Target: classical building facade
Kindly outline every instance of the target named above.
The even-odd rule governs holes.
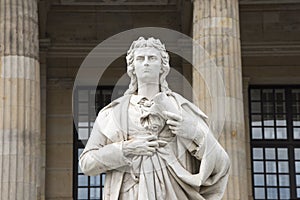
[[[83,176],[78,166],[78,157],[90,132],[94,118],[88,110],[98,110],[111,100],[112,91],[119,78],[126,72],[124,55],[118,58],[108,67],[100,81],[96,92],[87,87],[77,88],[73,94],[73,84],[80,65],[91,50],[101,42],[114,35],[126,30],[143,27],[160,27],[178,31],[191,37],[209,53],[205,55],[194,53],[194,62],[200,64],[206,59],[213,60],[222,75],[225,91],[225,122],[219,140],[230,156],[232,164],[228,186],[224,199],[296,199],[300,197],[300,0],[292,0],[140,0],[0,0],[0,199],[50,199],[100,199],[102,192],[105,175],[94,177]],[[204,84],[214,84],[216,80],[209,79],[210,83],[205,82],[188,62],[177,55],[171,53],[171,66],[183,75],[194,88],[194,98],[202,109],[208,111],[214,98],[205,90]],[[169,83],[172,89],[172,82],[180,88],[180,83],[170,77]],[[76,119],[74,124],[73,111]],[[96,96],[95,100],[89,97]]]

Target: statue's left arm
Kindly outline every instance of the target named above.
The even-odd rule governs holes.
[[[199,172],[201,179],[200,194],[206,199],[221,199],[224,193],[226,186],[229,173],[230,163],[229,157],[223,148],[214,136],[204,118],[200,112],[200,114],[195,111],[192,106],[189,106],[190,102],[182,106],[182,110],[181,115],[169,112],[165,112],[168,118],[167,123],[174,134],[176,134],[192,155],[196,158],[201,161]]]

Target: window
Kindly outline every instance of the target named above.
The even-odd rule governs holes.
[[[83,200],[102,199],[103,187],[104,189],[105,173],[97,176],[85,176],[82,172],[78,164],[78,159],[83,150],[92,130],[93,124],[96,118],[95,113],[98,113],[103,107],[111,102],[113,90],[113,86],[109,87],[98,87],[96,91],[92,90],[88,87],[83,87],[79,88],[75,91],[74,104],[74,116],[76,119],[78,130],[76,130],[74,123],[74,156],[73,163],[74,161],[73,174],[73,199]],[[118,89],[116,96],[120,96],[124,93],[124,89]],[[91,98],[95,95],[95,99]]]
[[[300,87],[292,86],[277,87],[257,86],[251,86],[249,90],[250,122],[251,144],[252,171],[253,187],[253,191],[254,199],[295,199],[300,198]]]

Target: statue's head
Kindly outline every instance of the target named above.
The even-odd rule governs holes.
[[[161,43],[162,42],[158,39],[154,39],[153,37],[146,39],[144,37],[140,37],[140,38],[132,43],[127,53],[126,59],[127,63],[127,73],[131,79],[130,86],[129,84],[129,88],[125,93],[125,95],[129,94],[133,94],[137,92],[138,87],[138,83],[137,78],[135,71],[134,60],[135,51],[138,49],[145,48],[149,47],[154,48],[160,52],[161,60],[161,72],[159,80],[160,90],[162,92],[168,92],[172,91],[168,88],[167,80],[166,82],[166,77],[168,74],[170,70],[169,60],[169,56],[165,48],[165,45]]]

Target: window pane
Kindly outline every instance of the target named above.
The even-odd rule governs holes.
[[[252,102],[251,105],[251,112],[254,113],[261,113],[261,103],[259,102]]]
[[[78,93],[78,100],[81,101],[88,101],[88,90],[79,90]]]
[[[79,157],[82,153],[84,149],[83,148],[79,148],[78,151],[78,159]]]
[[[300,113],[300,102],[293,102],[292,105],[292,112],[296,114],[296,113]]]
[[[88,176],[82,175],[78,175],[78,186],[88,186]]]
[[[91,121],[89,126],[92,127],[94,126],[94,122],[95,120],[92,121],[92,123]]]
[[[275,137],[274,128],[264,128],[264,133],[265,139],[274,139]]]
[[[78,172],[79,173],[83,173],[80,166],[79,167],[79,162],[77,166]]]
[[[287,148],[278,148],[277,151],[277,155],[278,159],[283,160],[287,160],[288,158],[288,152]]]
[[[251,94],[251,100],[260,100],[261,98],[260,93],[260,89],[252,89],[251,92],[250,96]]]
[[[294,150],[295,158],[296,160],[300,160],[300,148],[295,148]]]
[[[300,198],[300,188],[297,188],[297,198]]]
[[[89,137],[89,132],[88,128],[78,128],[78,139],[81,140],[87,140]]]
[[[254,175],[254,185],[257,186],[264,186],[264,175]]]
[[[80,128],[84,127],[87,128],[89,126],[88,119],[85,120],[87,121],[80,121],[78,124],[79,129]],[[84,117],[85,118],[88,118],[86,117],[88,116]]]
[[[287,129],[285,128],[277,128],[276,131],[277,139],[287,139]]]
[[[300,161],[296,161],[295,164],[295,171],[298,173],[300,173]]]
[[[93,186],[100,186],[100,175],[96,176],[91,176],[90,179],[90,185]]]
[[[274,126],[274,119],[273,115],[264,115],[264,126]]]
[[[256,188],[258,187],[254,188],[255,196],[255,198],[260,199],[264,199],[265,197],[265,192],[264,188]]]
[[[296,175],[296,185],[299,186],[300,186],[300,175]]]
[[[262,122],[261,115],[252,115],[252,120],[251,118],[252,122],[252,126],[261,126],[262,124]]]
[[[276,102],[275,105],[275,112],[278,113],[285,113],[286,111],[285,109],[286,105],[285,107],[285,102]]]
[[[91,188],[90,191],[90,198],[95,199],[100,199],[100,188]]]
[[[278,198],[277,192],[277,188],[267,188],[267,198],[269,199],[273,199],[273,200]]]
[[[280,199],[290,199],[290,189],[288,188],[280,188]]]
[[[100,175],[102,176],[102,186],[104,186],[105,182],[105,174]]]
[[[79,115],[78,118],[78,127],[88,127],[88,116],[84,115]]]
[[[88,108],[88,103],[80,103],[78,104],[79,110],[79,114],[88,114],[89,106]]]
[[[275,159],[275,148],[265,148],[265,155],[266,159],[273,160]]]
[[[283,89],[275,89],[275,100],[278,101],[284,101],[285,99],[285,90]]]
[[[254,161],[253,164],[254,169],[252,170],[255,172],[264,172],[264,163],[261,161]]]
[[[78,188],[78,199],[87,199],[88,197],[88,188]]]
[[[266,178],[267,182],[267,186],[277,186],[277,176],[275,175],[267,175]]]
[[[90,106],[89,109],[89,115],[91,116],[95,116],[97,114],[97,110],[98,106],[96,105],[94,106]]]
[[[293,128],[293,135],[294,139],[300,139],[300,128]]]
[[[279,126],[286,126],[286,116],[284,115],[276,115],[276,125]]]
[[[264,102],[263,105],[263,112],[266,113],[274,113],[274,107],[273,102]]]
[[[263,149],[261,148],[253,148],[253,159],[263,159]]]
[[[273,89],[264,89],[262,90],[263,96],[263,100],[266,101],[273,101],[274,100]]]
[[[294,115],[293,118],[293,126],[300,126],[300,115]]]
[[[266,164],[266,172],[276,173],[274,172],[278,171],[276,169],[276,162],[267,161]]]
[[[290,185],[289,180],[289,175],[279,175],[279,185],[282,186],[289,186]]]
[[[292,100],[296,101],[300,101],[300,89],[292,89]]]
[[[78,150],[78,161],[79,159],[79,158],[81,154],[83,151],[83,149],[81,148],[79,149]],[[79,162],[78,165],[78,171],[76,172],[80,173],[83,173],[79,165]]]
[[[279,173],[288,173],[289,172],[289,168],[288,163],[287,161],[279,161],[278,164],[278,169]]]
[[[262,128],[252,128],[252,139],[262,139]]]

